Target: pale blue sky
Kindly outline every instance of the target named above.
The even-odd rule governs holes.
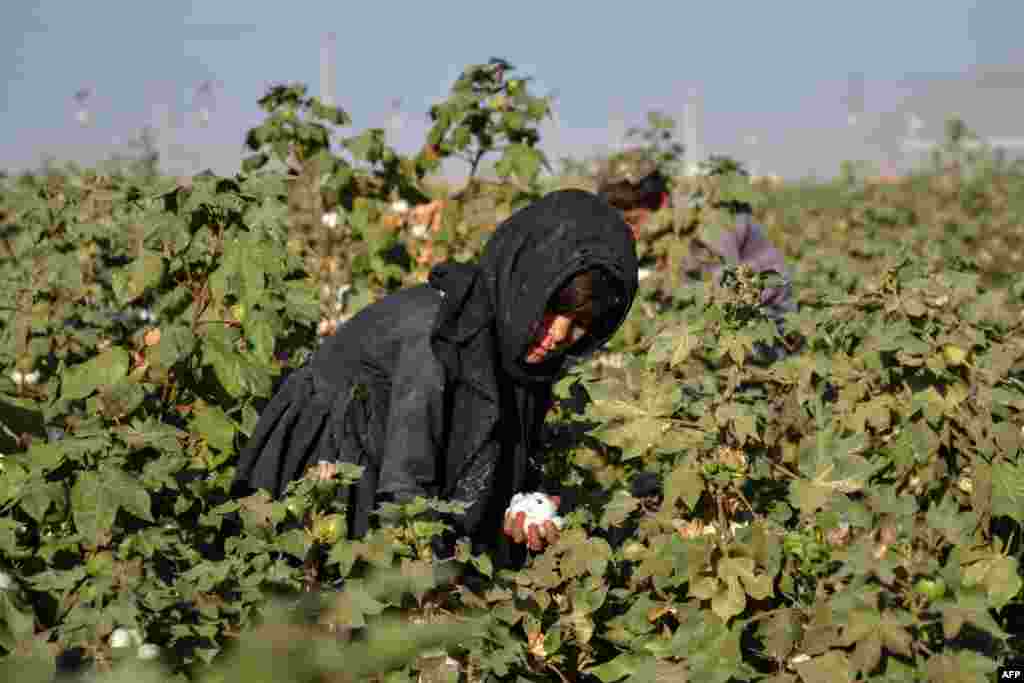
[[[0,13],[0,71],[6,86],[0,109],[0,168],[36,167],[45,154],[87,162],[108,154],[117,140],[127,140],[139,127],[160,118],[161,104],[179,117],[162,143],[169,170],[184,172],[210,167],[227,174],[236,170],[244,131],[261,118],[256,102],[270,81],[303,81],[319,89],[319,47],[326,31],[337,32],[335,92],[359,128],[383,125],[392,100],[400,97],[409,121],[393,142],[407,152],[422,141],[427,107],[442,96],[462,66],[500,55],[534,76],[541,92],[557,90],[561,129],[545,128],[549,155],[598,153],[608,142],[609,116],[619,113],[635,124],[653,107],[680,116],[688,87],[699,87],[703,100],[702,141],[706,150],[756,158],[760,170],[792,176],[833,173],[844,156],[869,154],[847,126],[843,98],[849,72],[864,72],[869,113],[895,108],[903,94],[898,81],[922,82],[930,74],[962,74],[978,65],[1024,64],[1018,44],[1024,4],[1018,0],[903,0],[736,2],[503,2],[237,2],[73,2],[8,0]],[[205,130],[195,125],[192,92],[206,78],[219,81],[211,124]],[[92,87],[90,128],[76,124],[73,94],[80,88]],[[743,140],[756,134],[755,149]],[[990,133],[1024,135],[1022,130]]]

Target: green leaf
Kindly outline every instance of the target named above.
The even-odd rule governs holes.
[[[279,321],[276,315],[262,310],[254,310],[247,313],[244,327],[246,335],[253,345],[253,354],[262,361],[269,364],[273,355],[277,337],[280,331]]]
[[[204,403],[199,403],[193,410],[192,426],[195,432],[205,438],[210,445],[222,451],[229,451],[233,448],[235,435],[237,431],[237,426],[219,406],[211,405]]]
[[[158,365],[164,368],[170,368],[177,362],[192,352],[196,342],[196,338],[189,327],[182,325],[174,324],[161,326],[160,330],[161,334],[159,343],[155,346],[153,359]]]
[[[820,656],[814,657],[807,661],[793,665],[805,683],[841,683],[853,681],[854,672],[845,653],[837,650],[831,650]]]
[[[42,523],[47,512],[52,504],[62,502],[64,495],[63,486],[58,483],[37,480],[25,487],[18,502],[23,511],[38,523]]]
[[[935,604],[935,608],[942,614],[943,635],[949,640],[956,638],[965,623],[969,623],[978,628],[1002,639],[1010,637],[999,626],[992,615],[990,602],[984,594],[976,590],[960,591],[955,602],[941,601]]]
[[[15,602],[9,591],[0,591],[0,644],[9,651],[13,651],[19,642],[33,635],[33,629],[35,616],[31,610],[18,606]]]
[[[64,454],[59,444],[55,443],[39,442],[34,442],[26,454],[26,460],[31,463],[33,467],[38,468],[43,471],[51,471],[58,468],[64,461]]]
[[[162,256],[158,253],[144,250],[142,254],[126,267],[114,271],[111,277],[111,283],[118,303],[125,305],[139,298],[149,289],[159,284],[163,277],[165,268],[165,263]]]
[[[1006,515],[1019,524],[1024,524],[1024,464],[999,461],[992,466],[992,512],[993,516]]]
[[[469,128],[465,126],[460,126],[454,130],[452,138],[452,144],[456,151],[462,151],[471,144],[472,138],[472,134]]]
[[[56,673],[56,660],[49,649],[48,645],[42,637],[29,638],[25,637],[20,644],[19,648],[14,655],[5,657],[0,663],[0,680],[17,681],[52,681]],[[0,636],[0,646],[8,647],[5,634]],[[0,634],[8,629],[4,626],[0,626]],[[8,649],[13,650],[15,645],[11,643]]]
[[[690,510],[694,510],[705,489],[705,482],[698,465],[687,462],[677,466],[666,479],[664,488],[666,505],[673,505],[677,501],[683,501]]]
[[[118,505],[111,489],[111,482],[100,477],[94,472],[82,472],[71,490],[72,515],[78,532],[87,538],[96,538],[102,532],[111,530],[118,510]]]
[[[292,529],[277,536],[275,540],[275,546],[282,551],[291,555],[299,559],[305,559],[308,551],[311,545],[311,539],[304,529]]]
[[[366,626],[365,615],[378,615],[384,610],[385,605],[373,598],[367,590],[362,581],[349,580],[346,588],[335,600],[330,612],[336,624],[356,628]]]
[[[932,505],[927,512],[926,519],[928,525],[943,534],[949,543],[954,544],[958,543],[964,538],[968,536],[978,523],[978,515],[973,510],[961,511],[959,503],[951,496],[947,496],[937,505]]]
[[[211,365],[216,376],[226,391],[233,397],[240,398],[248,394],[260,396],[268,396],[273,386],[269,368],[258,366],[234,347],[240,337],[236,331],[222,326],[210,326],[204,338],[206,343],[203,349],[203,363]]]
[[[719,564],[719,577],[726,581],[734,581],[741,583],[746,593],[755,599],[760,600],[768,599],[773,593],[772,576],[762,572],[756,572],[754,559],[746,557],[730,557],[722,560]]]
[[[522,182],[526,184],[532,183],[539,172],[543,158],[540,151],[521,143],[515,143],[507,145],[499,162],[506,177],[512,173]]]
[[[259,154],[252,155],[243,159],[241,168],[244,173],[251,173],[263,167],[269,160],[269,156],[264,153],[257,153]]]
[[[1024,583],[1018,573],[1018,562],[1017,558],[1001,555],[996,555],[975,563],[967,568],[965,574],[965,581],[972,584],[979,583],[984,586],[990,600],[995,609],[1001,609],[1020,593]]]
[[[718,583],[717,588],[710,597],[712,611],[725,622],[742,613],[746,606],[746,598],[744,592],[738,582],[731,581],[726,583]]]
[[[494,569],[492,561],[489,555],[484,554],[480,555],[473,555],[470,559],[470,563],[481,573],[490,579],[493,575]]]
[[[937,653],[929,658],[923,667],[924,679],[930,682],[939,683],[972,683],[985,680],[995,680],[995,676],[998,666],[996,662],[989,658],[975,652],[964,650],[958,652],[946,653]]]
[[[639,501],[631,496],[627,491],[619,490],[614,493],[612,498],[606,506],[601,518],[600,526],[605,529],[622,525],[633,511],[637,509],[639,505]]]
[[[297,280],[284,283],[285,295],[285,307],[292,319],[301,323],[314,324],[320,320],[320,309],[318,288],[312,280]]]
[[[633,675],[637,668],[640,660],[636,655],[626,654],[622,654],[617,657],[600,665],[588,668],[586,672],[596,677],[603,683],[613,683]]]
[[[135,381],[125,378],[108,388],[101,390],[100,399],[103,406],[103,413],[106,418],[123,419],[131,415],[142,403],[145,399],[145,390]]]
[[[62,379],[62,397],[73,400],[82,399],[90,395],[100,387],[113,385],[126,376],[130,367],[130,355],[124,348],[114,347],[83,363],[67,369],[64,373]]]
[[[97,538],[101,533],[110,531],[114,524],[118,510],[122,508],[143,520],[152,522],[151,501],[149,494],[139,481],[132,475],[119,469],[109,467],[100,472],[82,472],[71,491],[72,515],[78,532],[87,538]]]

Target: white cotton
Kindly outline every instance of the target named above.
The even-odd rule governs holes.
[[[337,212],[329,212],[323,214],[322,219],[322,223],[326,226],[330,228],[335,228],[338,224],[338,216]]]
[[[160,653],[159,647],[150,643],[145,643],[138,647],[138,659],[143,660],[152,660],[157,658]]]
[[[653,270],[648,268],[638,268],[638,281],[642,281],[648,278],[653,272]]]
[[[418,239],[422,239],[426,237],[429,231],[429,226],[425,224],[419,223],[414,225],[410,228],[412,236]]]
[[[335,304],[343,307],[352,288],[351,284],[345,284],[338,286],[335,292]]]
[[[21,385],[24,381],[24,375],[20,371],[14,370],[9,376],[12,381],[16,384]]]
[[[0,591],[8,591],[13,589],[15,584],[13,577],[9,574],[5,572],[0,571]]]
[[[525,511],[526,515],[524,526],[528,527],[533,524],[540,526],[546,521],[552,521],[558,529],[565,523],[563,519],[557,515],[557,509],[554,501],[547,495],[538,492],[514,494],[507,511],[514,514]]]
[[[391,204],[391,210],[396,213],[400,214],[405,213],[409,210],[409,206],[407,202],[403,200],[397,200]]]
[[[111,647],[117,649],[138,646],[142,645],[142,639],[138,631],[139,630],[120,627],[114,630],[111,634],[109,640]]]
[[[40,373],[38,371],[34,371],[24,376],[24,380],[25,384],[30,385],[34,385],[38,383],[40,377]]]

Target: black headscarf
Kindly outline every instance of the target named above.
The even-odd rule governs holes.
[[[604,289],[617,295],[594,303],[597,314],[589,333],[571,347],[573,355],[582,355],[608,341],[625,319],[637,291],[637,259],[631,231],[619,213],[596,195],[580,190],[563,190],[550,193],[500,224],[486,245],[477,264],[441,263],[431,271],[428,284],[442,291],[445,296],[431,338],[433,350],[446,369],[449,381],[464,382],[489,394],[487,378],[496,376],[514,401],[501,407],[506,423],[503,430],[515,453],[508,483],[514,491],[522,486],[530,439],[543,416],[538,408],[547,398],[567,359],[564,351],[533,365],[523,360],[532,342],[531,325],[541,319],[554,294],[578,273],[599,268],[615,286]],[[448,463],[450,473],[463,463]]]
[[[573,347],[573,354],[582,355],[606,342],[624,321],[637,291],[637,260],[632,235],[621,214],[595,195],[581,190],[554,191],[501,223],[485,247],[477,264],[443,263],[433,268],[428,282],[446,294],[432,337],[442,362],[449,353],[444,346],[462,345],[483,329],[493,326],[497,341],[502,373],[520,383],[553,382],[565,361],[564,354],[539,364],[526,364],[522,360],[532,341],[530,327],[541,319],[553,295],[579,272],[596,268],[603,270],[618,286],[617,301],[596,301],[595,327]]]

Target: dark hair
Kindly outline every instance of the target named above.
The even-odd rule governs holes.
[[[598,188],[598,194],[612,206],[621,211],[635,208],[660,209],[663,195],[668,191],[668,184],[666,178],[658,171],[654,171],[635,184],[625,180],[604,184]]]

